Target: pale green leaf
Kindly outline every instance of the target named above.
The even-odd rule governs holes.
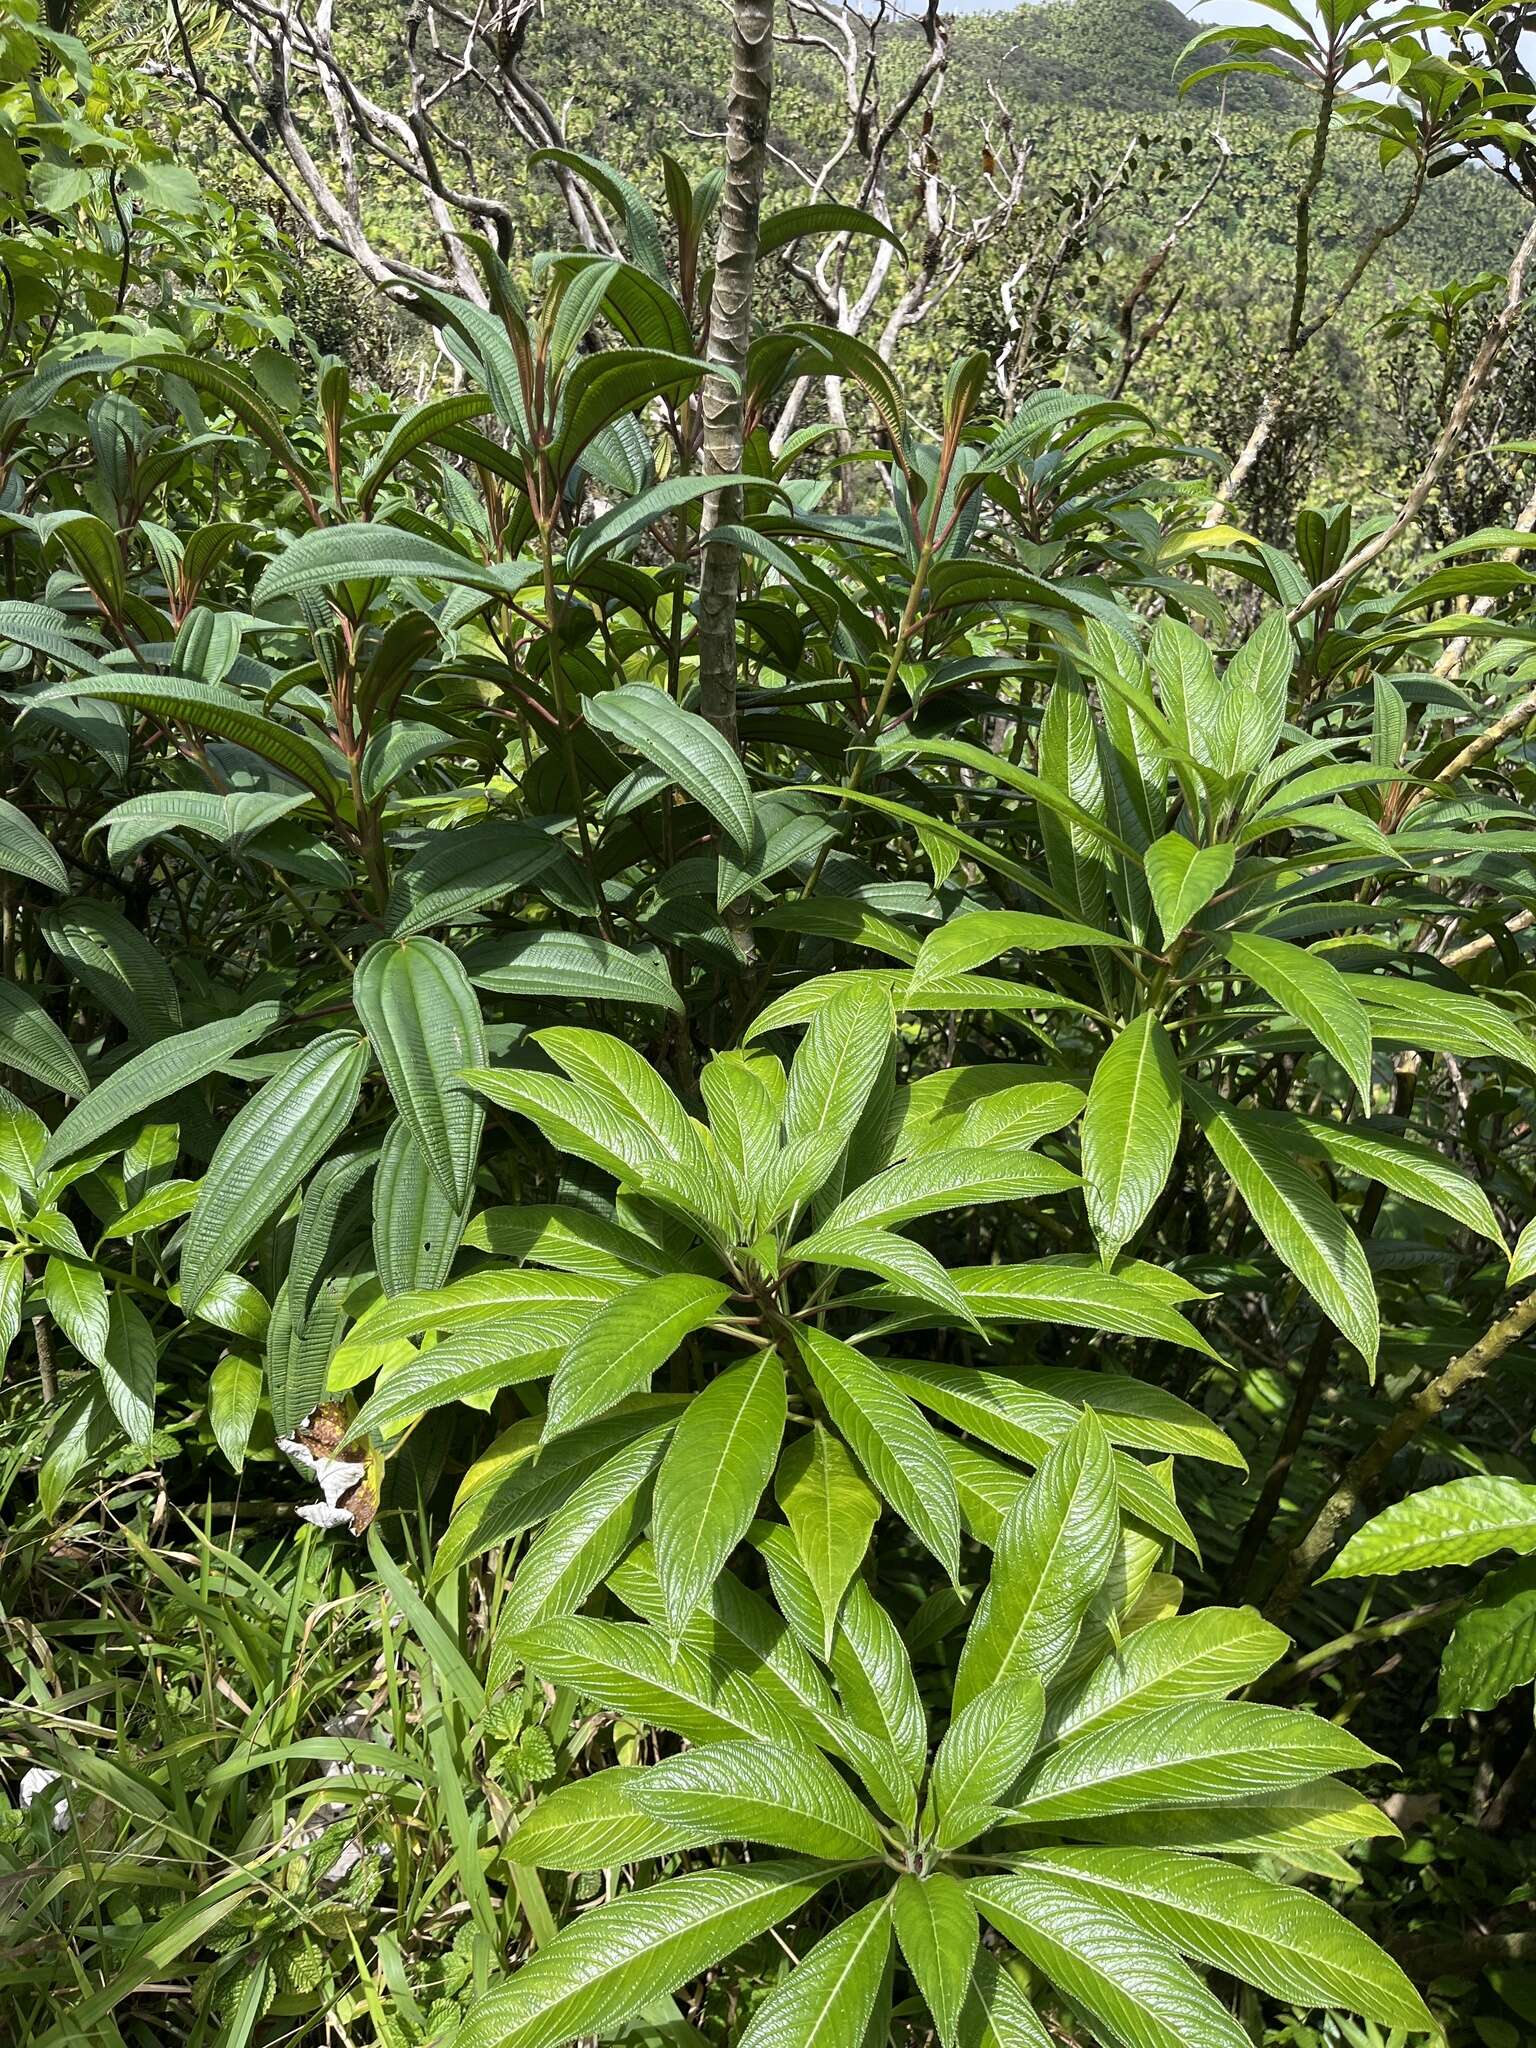
[[[858,1910],[827,1932],[755,2010],[738,2048],[856,2048],[863,2042],[885,1980],[891,1939],[891,1906],[889,1894]]]
[[[474,2002],[455,2036],[455,2048],[560,2048],[580,2035],[611,2035],[648,2004],[712,1967],[806,1903],[833,1875],[832,1869],[791,1861],[766,1861],[749,1866],[703,1871],[665,1881],[579,1915],[498,1987]]]
[[[970,1884],[970,1896],[985,1915],[1044,1977],[1087,2013],[1104,2033],[1125,2048],[1250,2048],[1248,2035],[1166,1943],[1143,1932],[1128,1918],[1042,1874],[985,1877]]]
[[[777,1353],[769,1349],[717,1376],[694,1398],[677,1425],[657,1479],[652,1537],[669,1629],[678,1635],[752,1522],[777,1460],[788,1407],[784,1370]]]
[[[514,1861],[523,1865],[574,1872],[613,1868],[663,1855],[697,1844],[697,1829],[676,1826],[640,1811],[626,1796],[627,1787],[646,1774],[640,1767],[621,1766],[600,1770],[545,1791],[517,1829],[513,1844]]]
[[[1118,1495],[1110,1446],[1093,1412],[1086,1411],[1071,1431],[1043,1460],[1035,1478],[1009,1513],[997,1538],[992,1574],[965,1640],[955,1684],[955,1705],[960,1709],[999,1681],[1034,1677],[1047,1686],[1068,1658],[1087,1610],[1108,1576],[1120,1539]]]
[[[1226,885],[1235,865],[1235,852],[1228,841],[1197,849],[1192,842],[1176,832],[1155,840],[1145,855],[1145,871],[1165,943],[1170,947]]]
[[[1230,963],[1308,1032],[1339,1062],[1365,1105],[1370,1106],[1372,1072],[1370,1019],[1342,973],[1321,955],[1276,939],[1254,935],[1229,934],[1224,945]]]
[[[1516,1687],[1529,1684],[1536,1675],[1536,1561],[1526,1561],[1491,1575],[1481,1583],[1472,1606],[1460,1616],[1442,1660],[1437,1711],[1446,1716],[1492,1709]]]
[[[758,1741],[712,1741],[652,1768],[629,1784],[625,1796],[642,1811],[671,1823],[709,1830],[712,1840],[754,1841],[835,1862],[876,1860],[884,1853],[876,1824],[826,1758],[804,1749],[779,1750]]]
[[[960,2012],[969,1991],[980,1932],[976,1909],[961,1882],[946,1871],[934,1871],[923,1877],[904,1875],[898,1879],[893,1898],[893,1920],[902,1955],[929,2008],[944,2048],[956,2048]]]
[[[1277,1790],[1384,1760],[1346,1730],[1322,1719],[1282,1708],[1224,1701],[1200,1701],[1159,1708],[1126,1719],[1104,1722],[1069,1739],[1034,1768],[1013,1811],[1019,1819],[1053,1825],[1153,1806],[1207,1804]]]
[[[1342,2007],[1388,2027],[1432,2031],[1432,2018],[1402,1970],[1355,1925],[1298,1886],[1283,1884],[1229,1863],[1138,1848],[1100,1847],[1035,1851],[1019,1869],[1022,1876],[1041,1874],[1091,1904],[1101,1904],[1177,1951],[1299,2008]]]
[[[232,1352],[216,1365],[210,1377],[208,1403],[209,1422],[221,1451],[237,1473],[242,1470],[262,1391],[262,1373],[259,1366]]]
[[[1187,1088],[1191,1107],[1222,1167],[1230,1174],[1266,1240],[1338,1329],[1374,1368],[1380,1336],[1379,1312],[1370,1271],[1361,1244],[1340,1209],[1259,1114],[1235,1109],[1201,1089]]]
[[[791,1530],[800,1560],[815,1592],[823,1624],[822,1651],[829,1657],[838,1616],[847,1587],[862,1563],[879,1513],[879,1499],[837,1437],[818,1422],[783,1451],[775,1482],[775,1495]]]
[[[1182,1084],[1178,1062],[1168,1035],[1149,1011],[1135,1018],[1116,1038],[1095,1069],[1082,1122],[1082,1160],[1089,1218],[1106,1260],[1111,1262],[1144,1222],[1165,1187],[1177,1148],[1181,1120]]]
[[[729,1291],[723,1284],[689,1274],[673,1274],[639,1282],[596,1316],[561,1361],[550,1388],[545,1430],[550,1438],[580,1426],[644,1387],[689,1334],[705,1326],[719,1311]]]
[[[1536,1549],[1536,1486],[1505,1476],[1481,1475],[1454,1480],[1409,1496],[1376,1515],[1352,1536],[1324,1576],[1329,1579],[1404,1572],[1436,1566],[1473,1564],[1503,1548],[1525,1553]]]
[[[954,1580],[958,1578],[960,1521],[953,1479],[930,1425],[888,1374],[853,1348],[826,1333],[807,1327],[797,1331],[797,1342],[832,1421],[877,1489],[941,1562]]]

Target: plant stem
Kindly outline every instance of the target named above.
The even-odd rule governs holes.
[[[540,524],[540,552],[551,691],[558,714],[562,757],[570,788],[584,868],[597,906],[597,919],[604,938],[613,939],[595,866],[584,792],[574,742],[575,711],[569,698],[558,655],[558,624],[559,600],[554,575],[552,530],[548,524]]]
[[[1318,1566],[1336,1550],[1347,1524],[1367,1501],[1396,1454],[1437,1419],[1455,1397],[1484,1377],[1495,1363],[1536,1325],[1536,1294],[1535,1290],[1494,1323],[1475,1344],[1452,1361],[1436,1379],[1423,1388],[1350,1466],[1286,1556],[1275,1589],[1263,1609],[1272,1618],[1286,1612],[1309,1584]]]
[[[732,0],[732,67],[727,109],[727,165],[721,201],[706,353],[708,362],[729,374],[706,376],[702,392],[704,473],[719,476],[741,471],[744,418],[742,387],[751,340],[755,277],[773,80],[774,0]],[[733,543],[701,546],[698,625],[700,710],[734,749],[738,746],[736,621],[740,579],[740,550]],[[703,503],[700,541],[740,518],[741,488],[732,485],[712,491]]]

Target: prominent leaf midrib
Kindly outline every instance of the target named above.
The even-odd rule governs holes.
[[[761,1881],[753,1891],[731,1889],[719,1881],[749,1874],[703,1872],[667,1882],[669,1901],[678,1894],[669,1888],[687,1885],[721,1894],[713,1909],[695,1913],[684,1925],[649,1936],[639,1948],[616,1946],[607,1952],[607,1967],[572,1981],[566,1959],[573,1951],[582,1955],[592,1942],[592,1915],[579,1919],[521,1968],[505,1990],[494,1992],[465,2018],[460,2048],[551,2048],[593,2028],[607,2029],[630,2015],[637,2001],[608,1982],[630,1972],[660,1993],[720,1958],[713,1945],[724,1937],[726,1951],[748,1936],[748,1925],[770,1926],[837,1874],[836,1864],[819,1868],[791,1862],[755,1866],[750,1874]],[[560,2013],[587,1993],[587,2007],[577,2006],[573,2027],[567,2029]],[[651,1900],[651,1892],[640,1892],[614,1905]],[[643,1920],[634,1921],[635,1934],[646,1926]]]
[[[277,1002],[259,1003],[236,1018],[218,1020],[160,1042],[133,1057],[100,1084],[61,1122],[48,1141],[41,1160],[45,1169],[83,1148],[135,1114],[164,1100],[167,1095],[209,1076],[221,1063],[275,1025],[281,1012]]]
[[[733,1478],[732,1467],[737,1445],[743,1433],[754,1419],[754,1397],[776,1354],[764,1353],[753,1363],[755,1370],[754,1377],[743,1391],[727,1433],[720,1444],[716,1462],[710,1473],[701,1508],[692,1525],[692,1540],[687,1549],[687,1562],[690,1574],[696,1570],[699,1553],[709,1529],[711,1513],[717,1500]]]
[[[1288,1938],[1283,1914],[1275,1913],[1266,1932],[1246,1924],[1229,1905],[1224,1905],[1217,1887],[1197,1907],[1151,1882],[1138,1884],[1102,1865],[1085,1868],[1057,1859],[1053,1851],[1031,1851],[1026,1860],[1030,1868],[1042,1870],[1089,1895],[1106,1892],[1118,1900],[1136,1901],[1172,1919],[1207,1921],[1233,1945],[1226,1956],[1205,1951],[1218,1945],[1212,1942],[1192,1951],[1216,1967],[1232,1967],[1243,1943],[1267,1948],[1297,1967],[1321,1968],[1339,1979],[1349,1976],[1349,1965],[1341,1961],[1322,1962],[1294,1936]],[[1296,1898],[1317,1905],[1323,1904],[1300,1892]],[[1241,1879],[1248,1874],[1240,1871],[1230,1875]],[[1172,1855],[1168,1860],[1177,1867],[1179,1859]],[[1282,1893],[1279,1904],[1288,1903]]]
[[[1080,1471],[1065,1510],[1049,1539],[1026,1604],[1019,1612],[1019,1620],[999,1665],[998,1676],[1010,1675],[1022,1643],[1036,1621],[1050,1609],[1044,1597],[1045,1591],[1054,1584],[1058,1559],[1065,1551],[1067,1534],[1085,1472]],[[994,1583],[998,1573],[994,1566]]]
[[[711,1799],[738,1810],[740,1817],[759,1811],[767,1818],[781,1815],[837,1837],[847,1845],[839,1852],[844,1860],[859,1861],[875,1854],[878,1846],[876,1838],[865,1839],[828,1812],[803,1798],[796,1790],[790,1773],[784,1774],[789,1781],[758,1793],[733,1788],[723,1793],[712,1787],[696,1788],[681,1784],[663,1788],[657,1806],[668,1805],[667,1792],[680,1799],[695,1801],[706,1808]],[[722,1823],[721,1839],[752,1839],[750,1832]],[[777,1826],[763,1839],[776,1843],[781,1832]]]

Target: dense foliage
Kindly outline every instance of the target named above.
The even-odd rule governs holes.
[[[18,2042],[544,2047],[606,2039],[821,2048],[1239,2048],[1247,2041],[1377,2048],[1415,2036],[1514,2048],[1536,2016],[1536,1972],[1523,1968],[1535,1635],[1533,1097],[1530,536],[1497,525],[1378,553],[1350,510],[1302,511],[1284,548],[1252,533],[1138,403],[1053,384],[999,414],[986,354],[952,350],[941,390],[905,381],[868,342],[801,318],[763,323],[746,368],[739,519],[700,528],[715,172],[664,165],[665,208],[593,158],[563,160],[618,224],[624,252],[475,250],[479,299],[417,285],[410,306],[452,374],[411,402],[305,342],[298,259],[267,223],[166,158],[136,82],[25,10],[0,43],[5,349],[0,448],[6,792],[0,802],[0,1320],[5,1372],[0,2011]],[[701,716],[695,596],[707,547],[741,552],[735,716]],[[774,448],[770,431],[796,378],[835,375],[859,410],[858,443],[817,417]],[[880,220],[768,209],[762,260],[830,232],[889,240]],[[1406,93],[1446,82],[1398,10],[1388,68]],[[1457,73],[1444,123],[1491,121],[1486,82]],[[1455,309],[1477,341],[1504,280]]]

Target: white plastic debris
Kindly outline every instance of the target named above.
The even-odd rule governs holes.
[[[19,1804],[22,1810],[29,1810],[41,1795],[57,1782],[60,1774],[56,1771],[36,1765],[25,1773],[19,1786]],[[70,1806],[67,1794],[55,1800],[50,1817],[51,1828],[57,1833],[66,1832],[70,1824]]]
[[[322,1501],[298,1508],[297,1517],[321,1529],[352,1528],[352,1512],[340,1503],[365,1478],[366,1466],[362,1463],[318,1455],[297,1438],[279,1437],[278,1446],[298,1468],[312,1474],[322,1494]]]

